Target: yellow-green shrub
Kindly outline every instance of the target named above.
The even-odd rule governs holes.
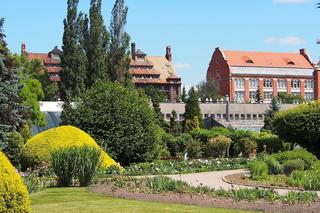
[[[102,151],[101,157],[102,163],[102,168],[107,168],[113,165],[120,166],[99,147],[92,137],[83,131],[75,127],[71,126],[61,126],[56,128],[50,129],[35,136],[28,141],[24,146],[22,150],[22,165],[24,169],[31,167],[39,166],[43,164],[47,164],[50,159],[50,153],[58,149],[67,147],[89,145],[98,148]]]
[[[23,183],[22,178],[16,172],[14,168],[10,162],[4,154],[0,150],[0,212],[6,212],[10,213],[21,212],[30,212],[30,203],[27,190]]]

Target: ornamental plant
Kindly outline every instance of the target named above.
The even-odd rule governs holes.
[[[102,151],[100,156],[102,161],[101,166],[103,168],[107,168],[112,165],[120,167],[107,153],[102,150],[90,135],[79,129],[75,127],[71,126],[62,126],[60,127],[54,128],[41,133],[37,135],[32,138],[23,146],[22,153],[22,166],[24,170],[28,168],[34,168],[40,166],[44,164],[49,164],[50,160],[50,156],[51,152],[58,150],[63,148],[76,146],[77,147],[87,146],[94,147]]]
[[[7,157],[0,151],[0,212],[31,212],[29,199],[27,190],[23,182],[21,177],[16,172],[14,168],[11,164]]]
[[[214,138],[211,139],[208,143],[206,147],[206,152],[208,156],[216,158],[222,157],[221,158],[225,157],[226,154],[231,143],[231,139],[227,137],[222,135],[219,135]]]

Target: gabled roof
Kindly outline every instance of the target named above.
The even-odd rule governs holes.
[[[264,52],[240,51],[223,51],[227,61],[230,66],[236,66],[259,67],[265,67],[288,68],[295,68],[312,69],[313,65],[309,62],[305,56],[299,53],[286,53]]]
[[[164,81],[166,81],[167,78],[173,78],[177,77],[175,68],[173,63],[168,60],[167,59],[165,56],[146,56],[146,60],[147,60],[153,65],[153,69],[161,73],[160,75],[160,79]]]

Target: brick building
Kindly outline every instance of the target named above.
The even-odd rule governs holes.
[[[224,51],[217,47],[213,54],[207,73],[207,80],[213,79],[219,82],[220,86],[220,95],[224,96],[229,95],[231,102],[242,103],[253,103],[256,99],[257,90],[259,90],[265,103],[269,102],[281,92],[293,95],[299,95],[306,100],[320,99],[320,70],[312,62],[305,49],[301,49],[299,53],[282,53],[260,52],[236,51]]]
[[[48,72],[50,81],[59,82],[60,80],[60,73],[61,69],[60,62],[61,62],[60,58],[62,54],[62,51],[55,46],[53,50],[52,50],[48,53],[37,53],[27,52],[26,45],[27,44],[23,43],[21,45],[21,54],[25,54],[28,58],[30,60],[37,59],[41,61],[46,71]]]
[[[132,80],[137,87],[141,87],[154,86],[167,94],[168,100],[170,102],[176,102],[177,98],[181,95],[181,78],[177,76],[172,59],[171,47],[167,47],[165,56],[149,56],[141,51],[140,49],[136,49],[136,44],[132,42],[131,47],[131,55],[130,72],[132,76]]]

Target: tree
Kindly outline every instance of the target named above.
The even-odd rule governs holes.
[[[320,147],[319,149],[320,141],[320,102],[316,101],[308,104],[302,104],[294,108],[283,111],[278,112],[275,116],[272,122],[276,133],[282,138],[288,141],[299,144],[301,146],[307,148],[311,152],[315,154],[319,159],[320,155]]]
[[[22,105],[22,101],[20,97],[19,98],[19,93],[21,89],[21,85],[19,83],[18,71],[15,69],[8,70],[4,64],[3,56],[0,55],[0,149],[7,147],[8,143],[7,139],[7,135],[9,132],[18,131],[24,122],[23,115],[24,111],[24,107]]]
[[[181,131],[179,122],[175,119],[177,119],[177,114],[175,110],[173,110],[171,114],[170,121],[170,133],[175,136],[176,136],[180,135]]]
[[[107,48],[109,36],[108,32],[104,24],[103,18],[101,12],[101,0],[91,0],[90,7],[89,16],[89,20],[85,17],[82,28],[83,28],[84,45],[88,62],[87,75],[87,88],[90,88],[93,84],[99,80],[104,80],[108,79],[107,67],[106,60]]]
[[[77,8],[79,0],[67,0],[68,8],[67,17],[64,21],[64,25],[63,44],[62,48],[63,50],[63,54],[61,58],[61,68],[62,66],[61,75],[61,85],[60,89],[62,98],[65,99],[66,97],[66,92],[70,92],[71,96],[77,96],[84,92],[85,88],[87,63],[87,59],[81,41],[81,22],[83,19],[83,14],[78,15]]]
[[[74,101],[74,107],[68,107],[68,115],[63,116],[63,123],[75,126],[89,133],[105,151],[106,151],[117,161],[123,165],[127,165],[131,163],[137,162],[154,160],[156,156],[156,145],[158,140],[157,135],[156,115],[150,107],[147,96],[142,96],[136,90],[124,88],[121,85],[109,82],[99,82],[90,89],[79,97],[79,99]]]
[[[279,105],[278,100],[277,98],[273,98],[270,105],[268,110],[265,113],[264,124],[264,128],[263,126],[262,130],[266,130],[273,131],[274,129],[272,123],[272,119],[273,119],[275,115],[280,109]]]
[[[7,44],[5,40],[5,35],[3,30],[4,22],[4,18],[0,18],[0,56],[1,54],[4,58],[5,61],[8,58],[9,54],[9,49],[7,48]]]
[[[263,98],[259,87],[256,92],[255,98],[255,102],[258,103],[262,103],[263,102]]]
[[[198,95],[194,88],[195,87],[191,87],[190,91],[189,89],[188,97],[186,101],[184,117],[185,121],[188,120],[193,120],[196,116],[198,120],[201,128],[203,124],[201,112],[198,100],[199,100]]]
[[[218,98],[219,96],[219,85],[217,81],[211,79],[206,82],[204,81],[201,82],[196,86],[198,95],[200,98],[202,102],[204,102],[208,99],[212,99],[214,100]]]
[[[184,104],[186,102],[187,96],[185,86],[183,86],[181,97],[181,100]]]
[[[111,81],[123,83],[127,81],[127,78],[130,78],[129,69],[130,62],[129,49],[130,38],[128,34],[124,30],[127,20],[128,7],[125,4],[124,0],[116,0],[112,11],[112,15],[110,27],[110,41],[107,59],[109,75]]]
[[[298,95],[294,95],[288,94],[285,92],[280,92],[277,97],[278,101],[283,104],[291,104],[296,102],[297,103],[302,103],[303,101],[303,100],[302,96]]]

